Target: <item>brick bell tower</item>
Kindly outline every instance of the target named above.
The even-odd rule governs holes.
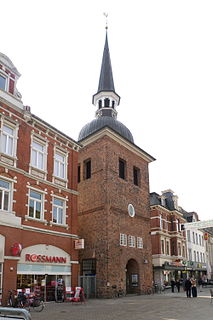
[[[106,297],[111,297],[114,291],[121,290],[130,293],[145,293],[152,284],[152,262],[150,228],[149,178],[148,164],[155,159],[135,144],[130,130],[123,124],[117,120],[117,107],[120,102],[120,97],[115,91],[108,41],[107,27],[106,36],[99,82],[97,93],[93,95],[93,104],[97,107],[96,118],[82,128],[79,135],[79,141],[83,146],[79,153],[78,181],[79,199],[78,207],[79,219],[79,235],[85,239],[85,248],[80,251],[82,286],[87,287],[89,296]],[[96,288],[92,281],[96,282]]]

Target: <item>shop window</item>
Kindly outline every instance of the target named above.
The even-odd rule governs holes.
[[[0,210],[6,211],[10,211],[11,195],[11,183],[8,182],[4,180],[0,179]]]
[[[17,133],[16,130],[16,126],[11,125],[6,123],[3,123],[1,130],[1,152],[8,155],[12,157],[14,157],[16,152],[16,141],[17,141],[16,137]]]
[[[135,236],[133,236],[129,235],[128,238],[128,243],[129,247],[135,247]]]
[[[119,177],[123,179],[126,179],[126,161],[122,159],[119,159]]]
[[[57,177],[62,179],[66,179],[67,166],[66,155],[60,152],[56,151],[54,157],[54,175]]]
[[[46,168],[46,143],[40,140],[34,139],[34,137],[32,142],[31,149],[31,165],[36,168],[44,171]]]
[[[133,179],[134,185],[139,186],[140,186],[140,169],[136,167],[133,167]]]
[[[0,74],[0,89],[5,90],[6,90],[6,77],[4,77],[4,76]]]
[[[91,159],[88,159],[84,161],[84,178],[87,179],[91,178]]]
[[[30,190],[29,199],[29,214],[28,212],[29,217],[33,218],[34,219],[43,220],[43,203],[44,199],[43,198],[43,194],[35,191],[34,190]]]
[[[137,237],[137,248],[143,248],[143,241],[142,237]]]
[[[53,216],[52,221],[57,224],[65,224],[65,201],[61,199],[57,198],[53,198]]]
[[[127,235],[125,234],[120,233],[120,245],[123,246],[127,246]]]

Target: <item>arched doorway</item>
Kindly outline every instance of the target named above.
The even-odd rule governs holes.
[[[133,259],[131,259],[127,262],[126,269],[126,289],[127,293],[135,293],[139,292],[139,266],[137,261]]]

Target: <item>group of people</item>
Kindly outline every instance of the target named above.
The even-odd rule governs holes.
[[[178,279],[174,280],[176,279],[172,279],[171,282],[171,288],[173,293],[174,293],[175,287],[176,286],[178,292],[180,292],[180,280]]]
[[[197,297],[197,288],[196,279],[192,278],[187,278],[183,284],[183,287],[186,293],[187,298],[191,298],[191,296],[193,297]],[[177,287],[177,291],[180,292],[180,281],[178,278],[177,280],[173,279],[171,281],[171,288],[173,293],[175,289],[175,285]],[[201,284],[199,283],[198,283],[199,285]]]

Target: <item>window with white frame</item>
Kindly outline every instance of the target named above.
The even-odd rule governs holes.
[[[200,252],[200,262],[203,262],[202,252],[201,254]]]
[[[127,235],[122,233],[120,233],[120,245],[123,246],[127,246]]]
[[[197,252],[197,261],[198,263],[200,259],[199,258],[199,252]]]
[[[203,261],[205,264],[205,254],[203,252]]]
[[[4,77],[1,73],[0,76],[0,89],[5,90],[6,90],[6,79],[7,81],[6,77]]]
[[[191,242],[191,237],[190,230],[187,230],[187,238],[188,242]]]
[[[5,123],[3,123],[1,130],[1,152],[3,152],[3,153],[13,157],[15,154],[15,146],[16,138],[15,140],[16,134],[16,127]]]
[[[135,236],[129,235],[128,238],[128,243],[129,247],[135,247]]]
[[[197,233],[195,234],[196,244],[198,244],[198,237]]]
[[[29,190],[29,214],[28,212],[29,217],[40,220],[43,220],[44,204],[44,198],[43,194],[33,190]]]
[[[163,226],[162,215],[159,216],[160,222],[160,228],[161,230]]]
[[[32,144],[31,147],[31,165],[36,168],[41,170],[45,170],[46,162],[46,143],[33,138]]]
[[[196,251],[194,251],[194,261],[196,262],[197,261],[196,256]]]
[[[195,233],[193,231],[193,243],[195,243]]]
[[[53,219],[52,217],[54,223],[61,224],[65,224],[65,201],[62,199],[57,198],[53,198]]]
[[[6,211],[10,211],[11,195],[11,183],[7,181],[0,179],[0,210]]]
[[[143,241],[142,237],[137,237],[137,248],[143,248]]]
[[[66,155],[60,152],[56,151],[54,157],[54,175],[59,178],[64,179],[66,179]]]
[[[188,249],[189,258],[190,262],[192,259],[192,249]]]
[[[201,235],[199,233],[199,244],[201,247]]]

